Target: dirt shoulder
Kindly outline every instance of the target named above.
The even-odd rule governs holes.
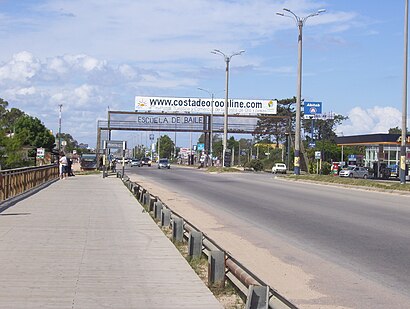
[[[311,303],[326,296],[311,288],[310,283],[315,278],[303,271],[301,267],[284,261],[272,255],[269,249],[270,245],[257,246],[246,239],[245,235],[241,235],[235,231],[235,227],[239,225],[247,236],[252,235],[255,237],[259,237],[250,225],[246,226],[246,222],[240,221],[227,214],[220,215],[207,211],[205,206],[198,202],[182,196],[175,192],[169,191],[140,175],[132,175],[131,180],[138,183],[148,190],[151,194],[159,196],[171,209],[198,227],[201,231],[214,240],[222,247],[229,252],[239,260],[267,283],[289,299],[300,300],[300,303]],[[324,307],[322,304],[321,308],[341,308],[339,307]],[[280,242],[276,242],[276,246],[280,246]]]

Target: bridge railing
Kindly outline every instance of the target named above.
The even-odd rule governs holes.
[[[56,179],[59,177],[59,167],[55,164],[50,165],[46,165],[37,167],[29,167],[5,170],[0,170],[0,203],[6,200],[19,195],[29,190],[37,187],[43,184]]]

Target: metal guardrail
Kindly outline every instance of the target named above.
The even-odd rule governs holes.
[[[47,165],[36,167],[29,167],[5,170],[0,170],[0,202],[2,202],[26,192],[50,181],[57,179],[59,176],[59,169],[58,165]]]
[[[249,293],[251,286],[268,286],[264,282],[237,260],[227,251],[221,247],[214,241],[204,233],[202,231],[203,239],[203,248],[202,252],[207,256],[209,256],[210,252],[215,250],[224,252],[225,256],[226,277],[246,298]],[[130,181],[130,180],[127,176],[123,175],[122,180],[127,187],[136,197],[144,205],[144,195],[149,194],[149,203],[160,201],[163,207],[167,209],[171,212],[171,220],[178,218],[182,218],[184,221],[184,237],[187,238],[189,233],[193,231],[201,232],[200,230],[169,207],[157,196],[151,194],[139,184]],[[272,309],[297,309],[298,307],[293,304],[273,288],[269,287],[268,306]],[[117,173],[117,177],[122,177],[121,173]]]

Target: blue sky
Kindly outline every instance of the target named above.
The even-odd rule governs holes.
[[[404,1],[341,1],[291,0],[287,1],[247,0],[236,1],[184,0],[131,1],[127,0],[0,0],[0,34],[2,45],[0,52],[0,96],[9,102],[11,107],[17,107],[42,120],[49,129],[58,132],[58,104],[63,104],[62,131],[71,134],[77,140],[94,146],[96,138],[96,121],[107,117],[107,109],[133,111],[135,95],[204,97],[197,87],[224,94],[224,59],[209,52],[216,48],[228,53],[244,49],[245,54],[232,58],[229,97],[256,99],[280,99],[292,97],[296,92],[297,46],[297,29],[293,19],[276,16],[276,12],[287,6],[301,17],[323,8],[328,12],[308,20],[304,28],[302,97],[308,101],[323,101],[323,111],[349,116],[349,120],[337,129],[339,134],[386,133],[390,127],[400,126],[401,120],[403,65],[403,37]],[[130,131],[124,138],[136,139]]]

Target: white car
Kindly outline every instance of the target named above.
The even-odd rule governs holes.
[[[358,178],[362,178],[367,179],[368,177],[368,170],[363,167],[351,166],[350,166],[346,169],[342,169],[339,174],[340,177]]]
[[[276,174],[277,173],[281,173],[286,174],[287,169],[285,164],[283,163],[275,163],[272,168],[272,173]]]

